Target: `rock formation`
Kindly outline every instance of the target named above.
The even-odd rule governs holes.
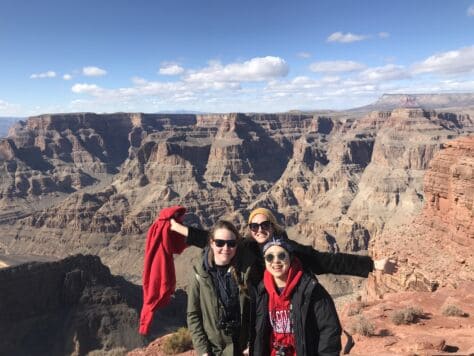
[[[474,131],[471,109],[458,109],[447,112],[426,111],[419,108],[402,108],[395,110],[362,114],[347,112],[319,113],[178,115],[158,114],[116,114],[100,115],[88,113],[38,116],[17,124],[6,139],[0,141],[0,254],[41,254],[62,257],[72,252],[97,254],[115,272],[139,283],[143,262],[144,235],[161,208],[177,204],[187,206],[186,223],[210,227],[214,221],[224,216],[243,226],[250,208],[261,205],[274,209],[280,219],[288,228],[291,237],[322,250],[367,252],[368,243],[387,228],[402,225],[421,210],[423,200],[422,179],[428,163],[444,142]],[[189,260],[199,255],[197,249],[190,249],[177,259],[178,285],[185,285],[184,273]]]
[[[99,257],[78,255],[54,262],[31,263],[0,269],[0,335],[0,355],[85,355],[90,351],[99,349],[106,351],[118,348],[130,349],[144,345],[146,340],[138,334],[138,322],[141,305],[141,288],[126,281],[121,277],[112,276],[108,268],[102,264]],[[158,313],[157,318],[161,321],[152,326],[152,336],[157,336],[184,324],[183,304],[185,303],[183,293],[178,292],[174,302],[164,310]]]
[[[366,356],[371,354],[393,356],[422,355],[430,356],[441,355],[474,355],[474,294],[468,292],[474,290],[474,281],[458,283],[458,288],[448,287],[441,287],[433,293],[409,291],[385,294],[383,299],[366,302],[356,302],[348,304],[338,312],[344,329],[350,331],[355,344],[350,351],[350,355]],[[418,315],[417,317],[401,319],[394,317],[409,309],[418,313],[406,315]],[[343,337],[344,344],[347,338]]]
[[[409,290],[424,291],[432,291],[441,286],[457,286],[461,281],[474,280],[474,135],[445,143],[442,150],[437,153],[430,164],[430,168],[424,178],[424,191],[425,203],[422,211],[411,223],[395,229],[389,229],[372,241],[374,257],[389,255],[398,259],[400,267],[398,273],[392,276],[375,275],[371,277],[368,290],[370,296],[374,297],[389,291]]]
[[[452,94],[385,94],[374,103],[364,107],[355,109],[353,110],[392,110],[399,107],[421,107],[425,109],[441,109],[459,107],[474,107],[474,93],[454,93]]]

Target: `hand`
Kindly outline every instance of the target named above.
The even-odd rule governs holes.
[[[382,258],[384,259],[375,260],[374,263],[374,269],[382,271],[384,273],[390,274],[394,274],[398,269],[398,265],[396,261],[395,260],[391,260],[388,258]]]
[[[242,354],[245,356],[248,356],[249,354],[249,347],[248,347],[244,350],[243,350]]]
[[[204,354],[201,355],[203,356],[208,356],[208,353],[204,353]]]
[[[186,237],[188,237],[189,230],[188,227],[177,222],[175,219],[171,218],[170,221],[170,230],[178,233]]]

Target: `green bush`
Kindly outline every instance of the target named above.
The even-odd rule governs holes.
[[[166,338],[163,343],[162,347],[162,351],[168,355],[172,355],[184,352],[189,350],[193,348],[191,336],[187,328],[182,327],[174,333]]]
[[[456,305],[452,304],[447,304],[449,305],[445,305],[442,309],[442,314],[445,316],[465,317],[467,317],[470,315],[469,314],[465,312],[460,308]]]
[[[419,318],[423,316],[423,311],[421,308],[415,307],[406,307],[408,308],[401,309],[392,313],[391,318],[392,322],[396,325],[415,323],[419,320]]]

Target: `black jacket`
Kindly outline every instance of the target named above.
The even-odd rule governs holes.
[[[304,273],[293,294],[291,299],[292,317],[294,328],[296,355],[301,356],[336,356],[340,354],[341,348],[341,327],[333,300],[324,288],[309,273]],[[262,282],[258,287],[256,293],[256,313],[254,342],[252,349],[252,355],[269,356],[271,351],[270,338],[272,331],[268,313],[268,294]]]
[[[290,239],[285,236],[294,253],[301,261],[305,269],[315,274],[325,274],[329,273],[334,274],[367,277],[369,273],[373,271],[373,261],[371,257],[344,253],[339,253],[321,252],[316,250],[311,246],[300,244]],[[262,280],[263,276],[264,263],[261,251],[257,242],[251,238],[244,238],[239,240],[237,253],[250,253],[254,255],[256,259],[260,261],[260,276],[256,276],[257,285]],[[203,248],[207,245],[208,237],[208,232],[193,227],[189,227],[189,233],[187,239],[187,244]]]

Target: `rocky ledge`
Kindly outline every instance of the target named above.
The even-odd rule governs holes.
[[[393,276],[381,275],[374,275],[369,278],[368,293],[369,297],[376,297],[388,292],[407,290],[422,291],[433,291],[442,286],[457,286],[461,281],[474,281],[474,136],[470,135],[444,144],[444,148],[436,154],[424,179],[425,204],[421,213],[414,218],[413,222],[398,229],[386,230],[372,245],[373,253],[376,258],[389,255],[398,260],[399,270]]]
[[[90,255],[76,255],[60,261],[40,263],[32,262],[16,266],[0,269],[0,355],[85,355],[94,350],[108,351],[119,348],[128,350],[145,345],[149,341],[138,334],[139,314],[142,301],[141,287],[128,282],[122,278],[111,275],[109,269],[102,264],[99,257]],[[184,324],[184,293],[178,291],[177,296],[170,306],[159,313],[155,319],[160,321],[152,325],[152,338],[162,335]]]

